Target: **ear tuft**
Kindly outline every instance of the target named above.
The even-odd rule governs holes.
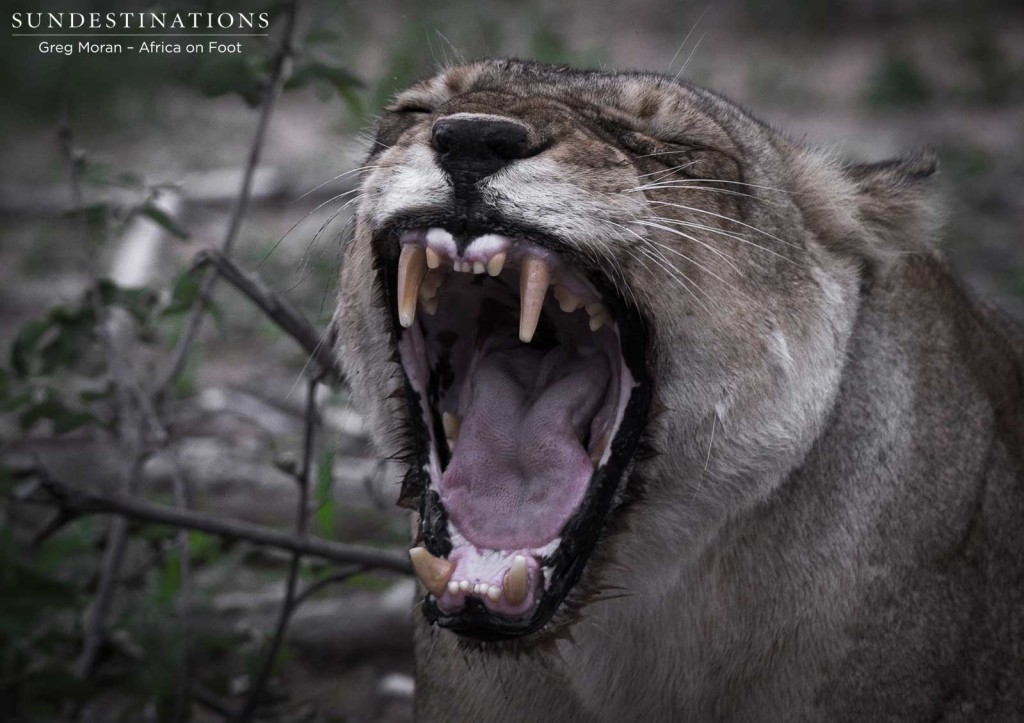
[[[935,150],[927,146],[912,154],[903,157],[875,163],[850,165],[844,169],[848,177],[860,184],[894,187],[923,181],[935,174],[938,168],[938,158]]]
[[[842,171],[853,184],[856,214],[866,233],[867,248],[871,257],[882,266],[906,253],[919,253],[930,248],[939,226],[939,216],[934,199],[932,178],[938,167],[937,155],[930,149],[924,149],[913,154],[885,162],[847,166]]]

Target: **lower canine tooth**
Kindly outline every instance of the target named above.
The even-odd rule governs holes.
[[[566,288],[556,284],[553,289],[553,294],[559,304],[560,309],[564,312],[571,313],[578,309],[581,305],[581,299]]]
[[[603,312],[590,317],[589,324],[589,329],[592,331],[596,331],[602,327],[602,326],[611,321],[609,314],[607,312]]]
[[[442,419],[443,426],[446,438],[450,440],[456,439],[460,428],[460,419],[455,415],[448,412],[443,412]]]
[[[402,326],[408,328],[414,321],[418,294],[420,286],[426,272],[426,254],[423,248],[414,244],[405,244],[402,249],[399,261],[398,274],[398,310],[399,320]]]
[[[550,269],[544,260],[537,258],[528,258],[523,261],[520,280],[521,310],[519,333],[520,340],[525,343],[529,343],[532,339],[537,327],[550,279]]]
[[[487,272],[490,276],[495,277],[501,273],[506,259],[506,252],[500,252],[494,255],[487,261],[486,268]]]
[[[519,605],[527,598],[529,580],[528,575],[527,563],[525,557],[518,555],[514,559],[511,567],[505,577],[503,583],[504,593],[505,597],[511,605]]]
[[[596,466],[603,455],[608,443],[608,434],[606,433],[599,439],[590,456],[592,463]]]
[[[410,557],[415,573],[427,590],[437,597],[442,596],[448,586],[449,581],[455,568],[455,562],[434,557],[424,547],[418,547],[410,550]]]

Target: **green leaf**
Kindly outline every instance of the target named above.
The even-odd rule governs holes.
[[[307,47],[310,46],[323,43],[329,43],[333,44],[340,41],[340,36],[335,32],[323,27],[314,27],[309,32],[306,37],[305,43]]]
[[[86,412],[70,408],[57,398],[52,391],[48,391],[43,400],[32,404],[19,415],[19,423],[23,431],[29,431],[39,422],[45,420],[51,420],[54,426],[54,432],[59,435],[67,433],[87,424],[98,421],[94,416]]]
[[[18,376],[24,377],[30,374],[33,366],[31,362],[33,353],[40,340],[50,326],[49,321],[42,319],[29,322],[19,331],[12,345],[11,352],[11,365]]]
[[[157,296],[152,290],[145,288],[129,288],[121,287],[109,279],[102,279],[97,284],[97,288],[104,306],[116,305],[126,310],[140,323],[145,323],[157,302]]]
[[[335,534],[336,504],[332,492],[332,470],[334,455],[334,451],[326,451],[321,456],[316,484],[314,490],[314,500],[315,508],[314,517],[317,534],[329,538]]]
[[[148,204],[138,211],[141,215],[145,216],[156,223],[174,236],[180,239],[188,239],[191,235],[188,231],[177,224],[175,220],[164,211],[158,207],[152,204]]]
[[[177,550],[173,550],[168,555],[166,561],[162,567],[158,576],[156,593],[158,600],[164,603],[169,603],[173,601],[180,589],[181,575],[180,555]]]
[[[191,271],[185,271],[178,276],[174,284],[170,302],[166,308],[161,312],[163,316],[170,316],[188,311],[198,297],[200,289],[200,284],[196,274]]]
[[[258,106],[262,99],[268,80],[269,65],[267,58],[246,54],[241,55],[219,55],[200,65],[196,80],[202,92],[209,97],[217,97],[234,93],[238,94],[252,107]]]

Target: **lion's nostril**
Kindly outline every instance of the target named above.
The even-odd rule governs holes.
[[[498,171],[510,161],[531,156],[542,150],[539,146],[532,143],[528,129],[519,123],[493,118],[442,118],[433,125],[431,143],[439,155],[439,162],[448,174],[457,180],[475,182]]]

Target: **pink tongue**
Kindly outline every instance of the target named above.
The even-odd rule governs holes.
[[[546,352],[520,347],[510,350],[492,351],[477,359],[460,406],[463,416],[453,455],[438,487],[442,502],[459,531],[475,546],[501,550],[542,546],[553,540],[584,497],[593,468],[583,441],[604,397],[610,374],[605,356],[600,353],[581,354],[559,346]]]

